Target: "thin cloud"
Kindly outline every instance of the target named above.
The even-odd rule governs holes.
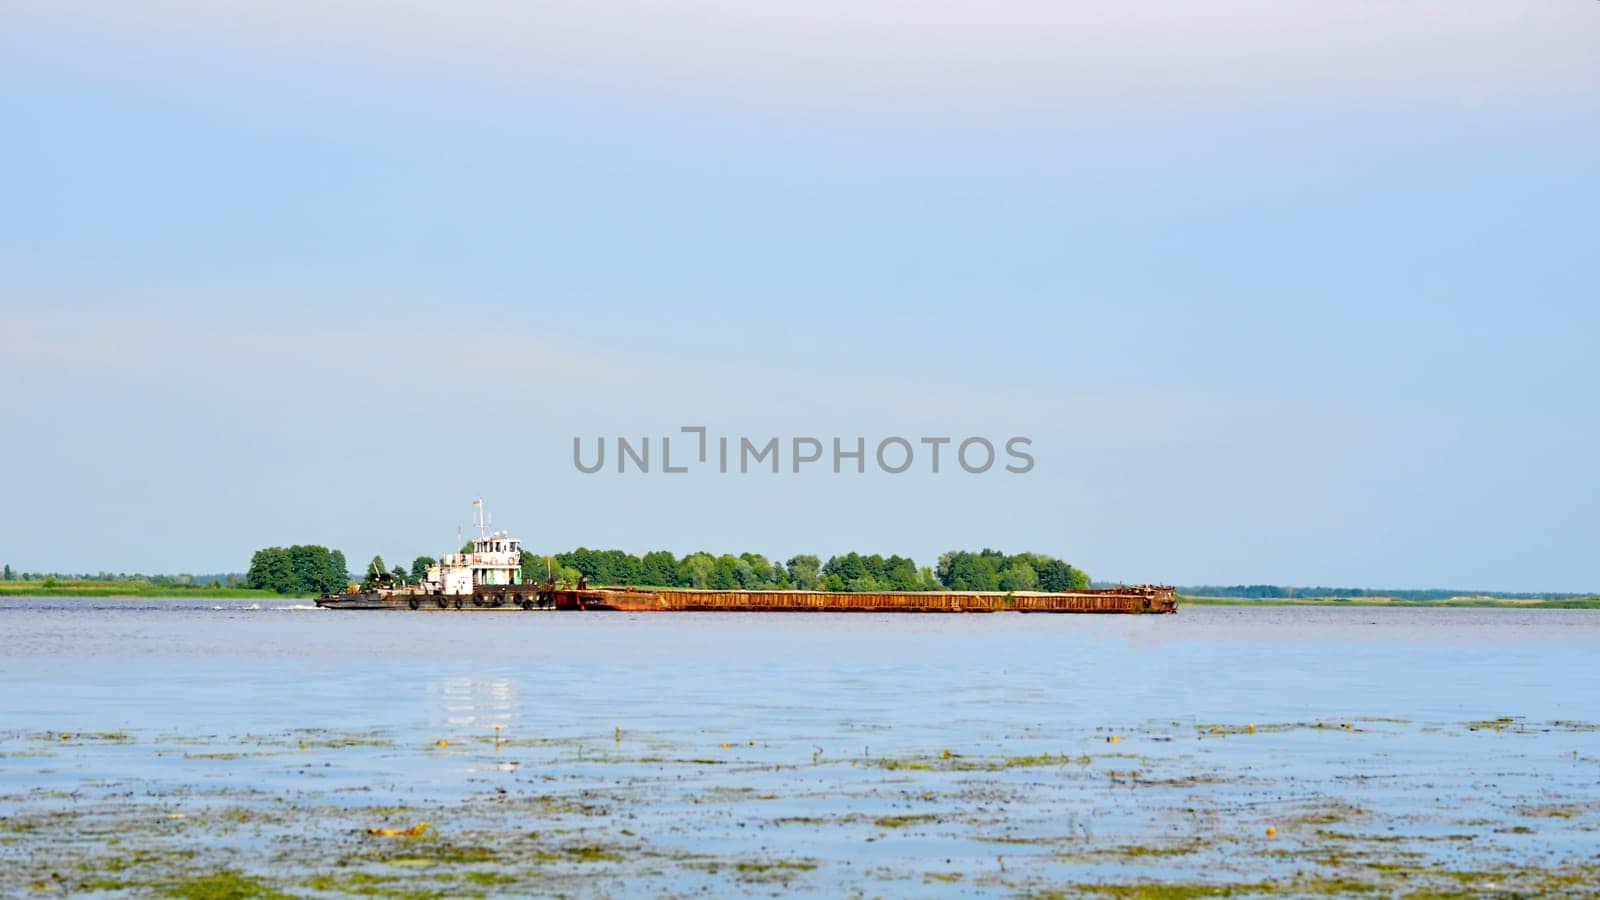
[[[686,90],[774,103],[824,96],[835,105],[938,107],[973,101],[1026,104],[1054,99],[1114,106],[1137,98],[1255,97],[1296,104],[1335,96],[1441,98],[1474,103],[1536,91],[1593,96],[1600,65],[1591,47],[1600,12],[1594,4],[1273,2],[1256,0],[1055,3],[1024,0],[862,3],[828,0],[804,4],[627,1],[601,4],[562,0],[529,4],[507,0],[351,0],[212,3],[195,0],[146,0],[115,4],[64,2],[34,4],[15,17],[22,23],[64,25],[212,52],[220,45],[268,55],[290,66],[304,60],[387,70],[431,71],[448,78],[474,72],[511,83],[543,78],[572,79],[637,91]]]
[[[280,326],[106,313],[63,312],[39,315],[12,315],[0,320],[0,370],[35,372],[55,367],[108,374],[177,370],[228,372],[235,378],[263,371],[286,375],[298,370],[363,380],[462,379],[485,375],[512,376],[520,388],[554,385],[612,386],[633,383],[645,376],[636,364],[610,355],[560,347],[522,327],[497,325],[492,338],[469,326],[442,322],[361,328],[319,326],[297,318]]]

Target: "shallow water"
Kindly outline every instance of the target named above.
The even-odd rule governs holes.
[[[1400,891],[1433,885],[1470,890],[1570,890],[1593,881],[1600,844],[1600,610],[1185,607],[1177,616],[332,612],[289,601],[0,599],[0,893],[35,887],[138,895],[183,890],[193,879],[227,868],[257,887],[310,896],[360,889],[400,896],[567,892],[581,894],[731,893],[1010,894],[1156,881],[1226,885],[1248,892]],[[366,827],[404,828],[428,820],[422,838],[367,836]]]

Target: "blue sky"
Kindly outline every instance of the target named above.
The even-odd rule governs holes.
[[[458,2],[210,4],[173,1],[115,4],[19,2],[0,13],[0,422],[0,558],[25,569],[241,570],[256,546],[305,541],[404,558],[447,548],[478,495],[532,547],[905,553],[930,564],[942,549],[986,546],[1052,552],[1109,579],[1564,590],[1600,589],[1600,493],[1594,474],[1600,148],[1600,6],[1585,4],[1000,3],[743,5]],[[1038,464],[1028,475],[583,476],[570,463],[572,437],[672,434],[688,423],[736,436],[1030,435]]]

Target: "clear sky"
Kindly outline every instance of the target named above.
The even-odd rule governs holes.
[[[907,554],[928,565],[946,548],[1050,551],[1107,580],[1600,590],[1597,388],[1600,384],[1600,4],[1592,2],[815,2],[792,4],[458,0],[267,2],[8,0],[0,20],[0,560],[28,570],[242,571],[257,546],[305,541],[396,560],[448,550],[477,495],[531,547]],[[730,436],[1031,436],[1037,464],[1029,474],[780,475],[578,473],[572,437],[663,435],[696,424]]]

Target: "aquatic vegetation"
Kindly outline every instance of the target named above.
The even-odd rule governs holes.
[[[1330,802],[1325,804],[1283,817],[1282,822],[1286,828],[1297,828],[1335,824],[1362,817],[1368,814],[1362,808],[1349,804],[1337,802]]]
[[[1582,809],[1576,805],[1566,804],[1543,804],[1539,805],[1517,807],[1515,811],[1520,815],[1529,817],[1571,819],[1577,817],[1582,813]]]
[[[886,757],[869,760],[870,764],[883,770],[982,772],[1008,769],[1050,766],[1089,766],[1093,760],[1086,754],[1057,754],[1046,753],[995,758],[972,757],[956,755],[929,758],[913,757]]]
[[[873,824],[880,828],[903,828],[911,825],[933,823],[941,820],[941,816],[936,814],[917,814],[911,815],[881,816],[873,820]]]
[[[816,869],[816,864],[810,861],[794,860],[775,860],[771,861],[738,861],[731,867],[735,876],[740,882],[755,882],[759,883],[772,882],[787,884],[796,877]]]
[[[1025,756],[1014,756],[1003,758],[1002,765],[1006,768],[1015,768],[1039,766],[1076,765],[1081,766],[1091,765],[1092,760],[1088,755],[1084,754],[1073,755],[1048,753]]]
[[[880,759],[875,763],[878,767],[892,771],[901,769],[925,771],[935,769],[934,764],[928,761],[918,760]]]
[[[429,822],[423,821],[407,829],[399,829],[375,827],[369,827],[366,831],[367,835],[382,836],[419,837],[429,826]]]
[[[623,854],[597,846],[584,845],[562,848],[560,858],[568,861],[585,863],[604,862],[619,862],[624,859]]]
[[[369,857],[387,865],[405,867],[424,867],[453,864],[494,862],[500,858],[500,853],[491,848],[479,846],[463,846],[445,843],[439,843],[424,848],[411,846],[392,855],[377,855]]]
[[[1196,732],[1204,736],[1220,736],[1277,733],[1315,726],[1308,723],[1271,723],[1263,724],[1249,723],[1241,724],[1219,723],[1197,723],[1194,727]]]
[[[1504,731],[1508,730],[1521,731],[1525,729],[1519,717],[1509,716],[1488,720],[1469,721],[1463,724],[1470,731],[1485,730]]]
[[[165,896],[185,900],[292,900],[292,895],[283,892],[256,878],[232,870],[223,870],[209,874],[192,877],[162,886],[159,892]]]
[[[1069,897],[1096,896],[1123,898],[1130,900],[1186,900],[1203,897],[1226,897],[1273,892],[1269,883],[1241,884],[1199,884],[1143,882],[1118,884],[1098,883],[1081,883],[1071,885],[1065,889],[1053,889],[1031,892],[1026,895],[1034,900],[1064,900]]]

